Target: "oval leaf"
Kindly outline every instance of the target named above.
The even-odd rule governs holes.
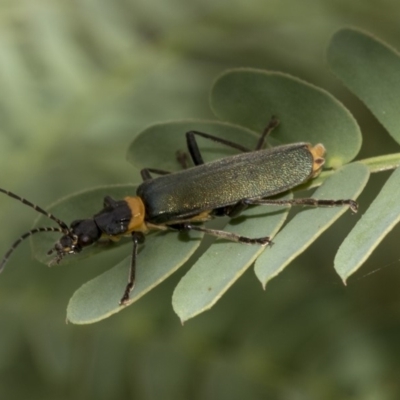
[[[219,118],[245,126],[257,132],[261,132],[267,124],[272,114],[280,118],[281,124],[273,135],[279,142],[288,143],[306,141],[314,144],[322,142],[328,150],[327,166],[336,168],[352,160],[357,154],[361,145],[361,132],[355,120],[349,112],[342,104],[326,91],[286,74],[250,69],[235,69],[223,73],[214,84],[211,95],[211,105],[214,112]]]
[[[336,255],[334,265],[337,272],[344,281],[359,268],[387,234],[400,221],[400,169],[398,168],[392,174],[380,192],[366,212],[347,237],[340,247]]]
[[[304,210],[295,216],[274,239],[274,245],[267,249],[257,260],[255,266],[255,272],[265,289],[267,282],[277,275],[296,257],[303,252],[306,248],[344,213],[348,210],[348,207],[340,207],[324,208],[317,208]],[[319,199],[356,199],[367,183],[369,176],[369,172],[367,167],[359,163],[355,163],[346,166],[337,171],[334,175],[328,178],[315,192],[312,197]]]
[[[327,52],[328,62],[332,70],[345,85],[362,100],[397,142],[400,143],[400,126],[398,122],[398,115],[400,107],[400,56],[398,52],[383,42],[363,32],[352,29],[344,29],[337,32],[332,38]]]
[[[140,249],[137,260],[136,283],[130,297],[129,306],[168,277],[187,261],[199,245],[202,235],[198,232],[190,232],[190,240],[178,240],[178,233],[170,232],[161,232],[146,238],[146,242]],[[127,257],[116,266],[83,285],[76,291],[70,300],[67,310],[67,320],[76,324],[86,324],[99,321],[126,308],[126,306],[118,306],[126,285],[131,261],[131,257]]]
[[[183,322],[212,307],[248,268],[265,248],[258,245],[247,245],[221,240],[217,240],[198,260],[181,280],[175,289],[172,300],[174,310]],[[255,207],[248,210],[239,217],[244,220],[239,224],[234,224],[235,220],[223,230],[253,238],[268,236],[273,237],[283,224],[287,216],[288,210],[282,207],[270,206],[266,207]]]

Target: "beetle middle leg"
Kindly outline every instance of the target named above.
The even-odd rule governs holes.
[[[236,149],[243,152],[250,152],[251,150],[241,145],[212,135],[207,133],[196,131],[190,131],[186,133],[187,148],[195,166],[205,164],[203,159],[196,139],[196,135],[215,141]],[[179,164],[185,169],[189,168],[189,156],[185,151],[179,150],[176,153],[176,158]]]
[[[186,133],[187,148],[195,165],[200,165],[205,163],[203,159],[196,139],[196,135],[220,143],[238,150],[242,152],[250,152],[256,150],[260,150],[264,145],[266,139],[269,135],[279,124],[279,120],[274,116],[273,116],[266,127],[263,131],[258,141],[254,150],[245,147],[239,144],[233,142],[207,133],[196,131],[190,131]]]
[[[207,133],[196,131],[190,131],[186,133],[187,148],[188,149],[194,164],[197,165],[205,164],[201,154],[195,135],[203,137],[225,145],[236,149],[243,152],[250,152],[251,150],[241,145],[227,140],[222,138],[217,137]]]
[[[235,242],[238,242],[246,244],[258,244],[263,246],[267,245],[271,242],[270,237],[266,236],[267,237],[255,238],[250,238],[233,233],[220,230],[210,229],[203,226],[194,225],[189,223],[184,223],[180,224],[174,224],[167,227],[174,230],[184,231],[188,231],[193,230],[203,232],[206,234]]]

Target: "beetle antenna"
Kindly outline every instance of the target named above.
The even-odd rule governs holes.
[[[44,232],[59,232],[63,233],[63,229],[56,227],[41,227],[39,228],[35,228],[31,230],[20,236],[20,238],[15,241],[11,246],[1,261],[0,266],[0,273],[3,271],[4,267],[11,255],[21,242],[31,236],[37,233]]]
[[[66,223],[65,223],[56,217],[52,214],[46,211],[40,207],[21,197],[12,192],[8,191],[4,189],[0,188],[0,192],[4,193],[10,197],[15,199],[32,208],[38,212],[46,216],[54,221],[59,225],[62,230],[61,232],[65,233],[69,233],[69,229]],[[1,272],[1,268],[0,266],[0,270]]]

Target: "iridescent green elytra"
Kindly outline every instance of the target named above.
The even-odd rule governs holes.
[[[167,223],[171,221],[189,217],[203,212],[234,205],[244,199],[258,199],[272,196],[286,191],[310,179],[319,173],[324,161],[323,156],[325,151],[322,145],[312,147],[306,143],[296,143],[263,150],[240,154],[219,160],[143,182],[137,189],[137,194],[144,203],[147,217],[154,223]]]

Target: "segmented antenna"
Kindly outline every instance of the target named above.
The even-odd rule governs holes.
[[[21,242],[27,238],[37,233],[44,232],[58,232],[63,233],[63,230],[61,228],[53,227],[42,227],[38,228],[35,228],[31,230],[20,236],[20,238],[15,241],[11,246],[1,261],[0,266],[0,273],[3,271],[4,267],[11,255]]]
[[[70,234],[70,231],[66,223],[65,223],[56,217],[52,214],[46,211],[40,207],[21,197],[12,192],[8,191],[4,189],[0,188],[0,192],[5,194],[12,198],[17,200],[30,207],[54,221],[60,226],[58,227],[47,227],[35,228],[22,235],[19,239],[14,242],[1,261],[0,266],[0,274],[11,255],[21,242],[27,238],[37,233],[42,232],[58,232],[66,234]]]
[[[8,191],[4,189],[0,188],[0,192],[4,193],[10,197],[15,199],[32,208],[38,212],[46,216],[54,221],[59,225],[62,230],[63,233],[68,234],[69,230],[68,226],[64,222],[57,218],[52,214],[46,211],[40,207],[21,197],[12,192]]]

